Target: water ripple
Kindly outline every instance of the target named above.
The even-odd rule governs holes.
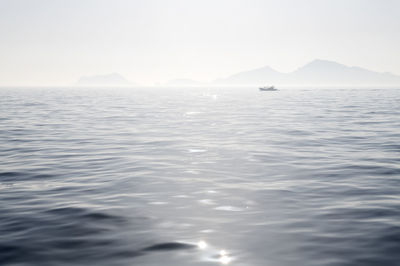
[[[334,266],[341,265],[374,265],[397,266],[400,259],[400,161],[399,156],[400,144],[400,90],[393,88],[340,89],[336,88],[284,88],[276,93],[259,93],[255,88],[153,88],[116,89],[96,88],[37,88],[15,89],[0,88],[0,264],[28,266],[77,265],[275,265],[279,266],[302,265]]]

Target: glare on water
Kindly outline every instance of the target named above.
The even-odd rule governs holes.
[[[0,265],[115,265],[119,266],[132,265],[227,265],[276,266],[397,265],[399,260],[400,214],[399,192],[400,90],[384,88],[283,88],[274,92],[259,92],[257,88],[160,88],[104,89],[43,88],[14,90],[2,88],[0,94]]]

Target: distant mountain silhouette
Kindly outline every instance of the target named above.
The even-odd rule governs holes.
[[[267,66],[253,70],[241,72],[224,79],[219,79],[215,81],[215,83],[231,85],[250,84],[260,84],[269,83],[278,81],[283,80],[285,74],[274,70]]]
[[[79,79],[76,83],[76,85],[91,86],[96,86],[96,85],[100,86],[109,85],[134,85],[133,83],[129,81],[119,74],[117,73],[111,73],[109,74],[102,75],[86,76],[80,77]]]
[[[223,79],[216,80],[215,83],[219,84],[236,85],[252,84],[256,85],[273,84],[304,85],[400,85],[400,76],[397,76],[390,73],[382,73],[372,71],[358,67],[350,67],[331,61],[317,59],[290,73],[283,73],[276,71],[269,67],[265,67],[249,71],[241,72]]]

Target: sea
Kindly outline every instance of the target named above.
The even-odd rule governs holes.
[[[65,266],[69,265],[124,266],[132,265],[149,266],[213,265],[252,266],[400,266],[400,88],[368,87],[278,87],[278,91],[259,91],[257,87],[225,87],[165,88],[159,87],[115,88],[68,88],[64,87],[0,88],[0,266]]]

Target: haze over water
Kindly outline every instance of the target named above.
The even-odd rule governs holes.
[[[400,90],[396,88],[283,88],[275,92],[260,92],[255,88],[135,88],[129,89],[101,88],[1,88],[0,96],[0,265],[7,265],[248,265],[274,265],[278,266],[305,265],[399,265],[400,257],[400,120]]]

